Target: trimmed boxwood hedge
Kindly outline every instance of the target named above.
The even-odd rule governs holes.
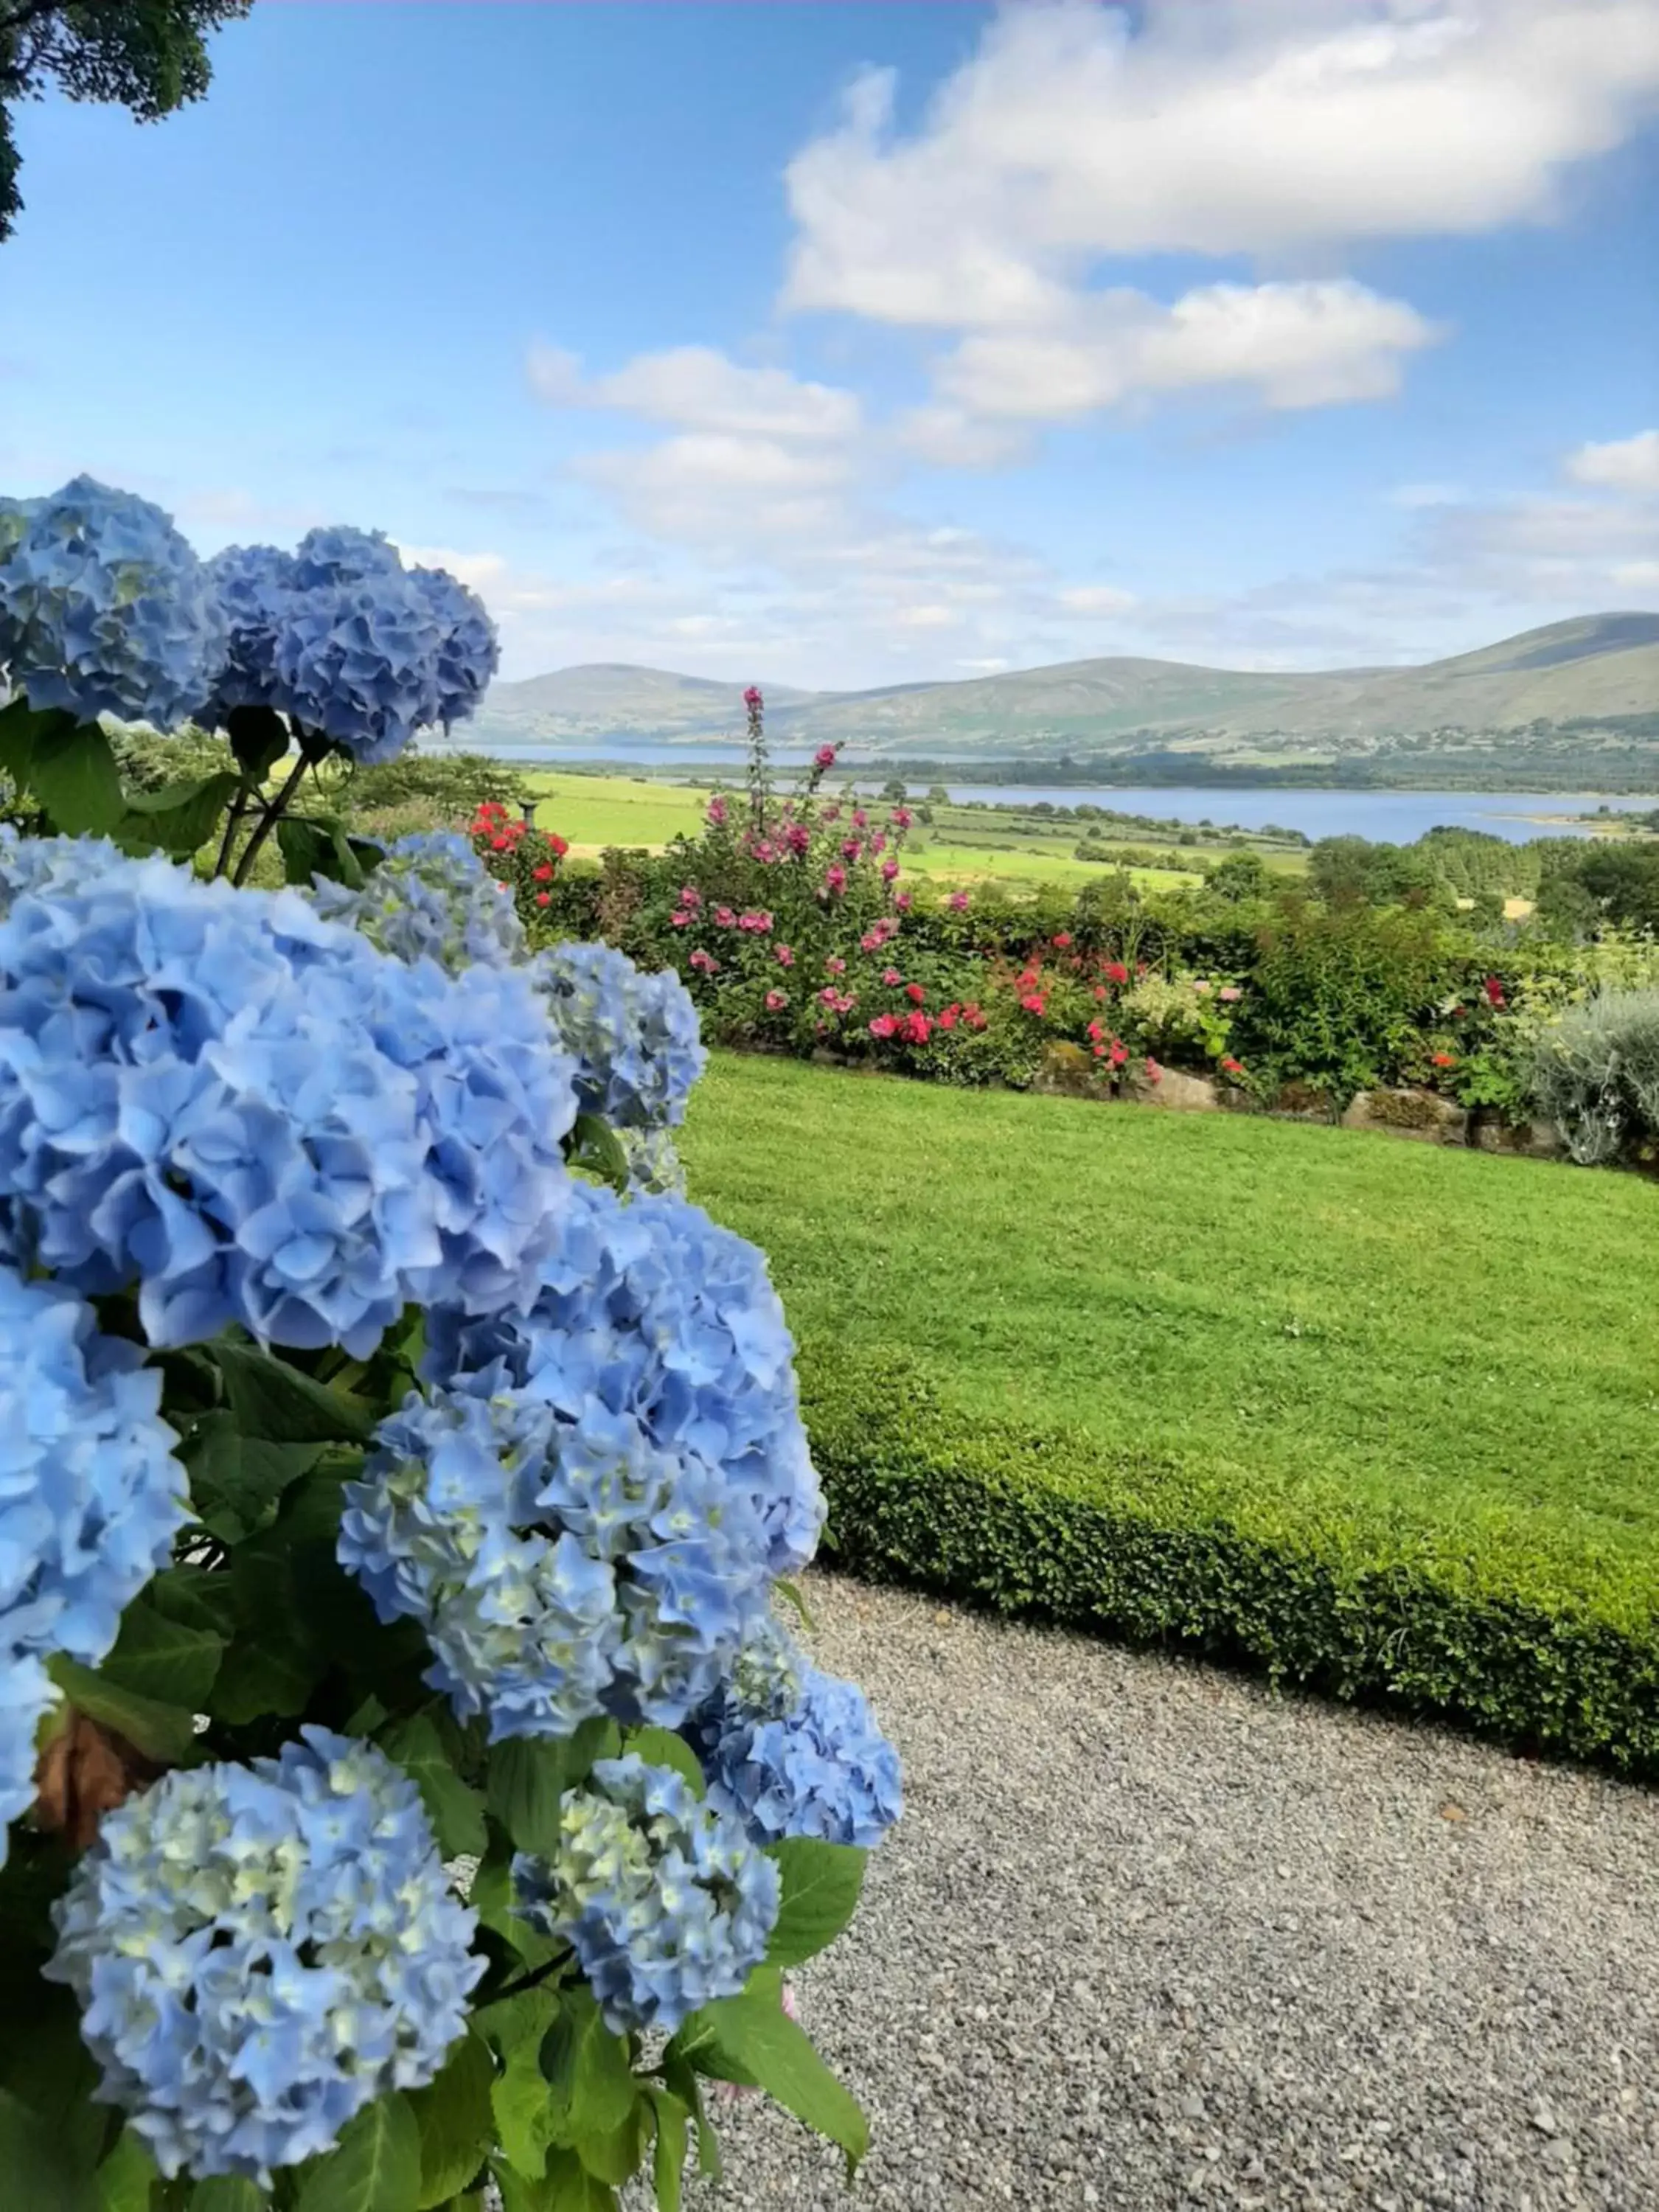
[[[1597,1762],[1642,1778],[1659,1778],[1659,1597],[1644,1563],[1614,1553],[1557,1554],[1522,1524],[1438,1525],[1345,1513],[1340,1499],[1290,1504],[1238,1469],[1202,1469],[1110,1449],[1080,1430],[956,1417],[911,1361],[805,1346],[801,1364],[806,1419],[831,1506],[824,1556],[848,1571],[1142,1644],[1176,1645],[1328,1693],[1433,1714],[1523,1748]]]

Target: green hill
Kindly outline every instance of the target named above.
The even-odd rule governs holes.
[[[1297,775],[1334,768],[1364,781],[1422,781],[1429,769],[1456,778],[1523,775],[1550,785],[1585,780],[1659,781],[1659,612],[1633,611],[1575,618],[1425,665],[1296,673],[1237,672],[1143,658],[1107,657],[962,681],[822,694],[766,684],[769,732],[780,744],[842,741],[855,752],[914,761],[944,757],[1043,765],[1066,755],[1127,773],[1221,775],[1262,769]],[[608,663],[580,666],[494,689],[476,728],[486,744],[710,740],[742,732],[741,685]]]

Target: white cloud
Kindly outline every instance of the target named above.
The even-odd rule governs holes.
[[[744,367],[714,348],[686,346],[638,356],[616,372],[585,379],[577,356],[540,342],[531,349],[528,365],[532,390],[550,405],[616,410],[688,430],[793,441],[839,443],[860,434],[863,411],[855,393],[820,383],[799,380],[782,368]]]
[[[1085,616],[1115,617],[1128,613],[1139,605],[1136,593],[1113,586],[1097,585],[1064,588],[1057,593],[1058,604],[1068,612]]]
[[[1220,283],[1191,290],[1166,308],[1138,291],[1119,290],[1079,299],[1063,325],[1022,332],[1000,330],[970,335],[939,371],[944,392],[968,415],[1062,422],[1118,404],[1139,393],[1170,392],[1218,385],[1245,385],[1269,408],[1292,409],[1388,397],[1400,387],[1402,357],[1434,342],[1437,331],[1413,309],[1350,280],[1246,285]]]
[[[1659,494],[1659,429],[1649,429],[1622,441],[1585,444],[1567,458],[1568,474],[1581,483],[1638,493]]]
[[[956,328],[1026,328],[1056,319],[1097,257],[1158,252],[1274,256],[1374,238],[1480,234],[1516,221],[1547,219],[1572,166],[1620,144],[1659,95],[1659,0],[1148,0],[1136,33],[1123,9],[1072,3],[1007,9],[975,55],[937,94],[921,128],[907,139],[894,130],[894,78],[871,74],[854,87],[842,125],[802,150],[787,173],[798,232],[785,296],[794,308],[836,309],[887,322]]]

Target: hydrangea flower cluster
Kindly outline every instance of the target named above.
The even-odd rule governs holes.
[[[814,1555],[825,1511],[799,1413],[792,1340],[762,1253],[690,1203],[671,1197],[640,1196],[625,1204],[608,1189],[572,1182],[572,1204],[557,1249],[542,1266],[540,1286],[529,1307],[472,1319],[445,1307],[428,1314],[423,1379],[441,1388],[501,1363],[507,1383],[546,1401],[575,1434],[627,1416],[655,1449],[716,1469],[731,1493],[750,1500],[763,1528],[765,1572],[773,1577],[797,1572]]]
[[[0,1194],[41,1263],[88,1295],[140,1285],[139,1314],[152,1345],[183,1346],[239,1323],[260,1340],[305,1348],[338,1344],[363,1357],[408,1303],[451,1302],[474,1314],[532,1293],[570,1190],[559,1141],[575,1117],[571,1064],[556,1051],[541,1004],[521,972],[477,970],[455,981],[428,962],[410,968],[318,915],[304,897],[202,883],[161,859],[118,860],[84,883],[67,852],[65,888],[52,880],[15,899],[0,922]]]
[[[185,1520],[186,1476],[174,1453],[178,1437],[159,1416],[161,1376],[142,1366],[139,1347],[100,1334],[92,1309],[59,1285],[25,1279],[14,1267],[0,1263],[0,1866],[7,1856],[6,1826],[33,1802],[34,1729],[54,1698],[42,1662],[59,1651],[90,1666],[104,1659],[115,1641],[123,1610],[167,1559],[173,1539]]]
[[[466,2021],[466,2001],[486,1965],[469,1949],[477,1918],[451,1894],[416,1787],[374,1747],[311,1726],[274,1759],[177,1771],[108,1817],[55,1911],[59,1942],[46,1973],[72,1989],[83,2007],[82,2036],[102,2071],[101,2097],[124,2109],[166,2175],[241,2175],[269,2187],[273,2171],[329,2148],[355,2114],[385,2094],[429,2082]]]
[[[864,1695],[853,1683],[829,1676],[806,1662],[776,1623],[771,1621],[740,1658],[729,1683],[686,1730],[705,1766],[710,1802],[741,1819],[750,1837],[763,1846],[787,1836],[804,1836],[866,1849],[875,1844],[902,1812],[901,1771],[896,1753],[875,1724]]]
[[[483,866],[468,840],[455,832],[413,833],[395,842],[360,890],[319,878],[310,894],[321,912],[362,932],[379,949],[409,963],[429,957],[453,975],[477,964],[504,968],[525,958],[527,942],[511,893],[503,891]]]
[[[87,721],[104,714],[169,730],[203,705],[212,690],[227,649],[228,622],[198,556],[159,507],[82,475],[47,497],[27,501],[0,501],[0,669],[36,709],[64,709]]]
[[[498,654],[496,635],[481,601],[446,571],[404,570],[396,548],[383,535],[341,527],[311,531],[291,556],[268,547],[230,548],[209,564],[229,626],[228,658],[215,704],[221,709],[261,704],[284,713],[362,763],[379,763],[395,758],[421,726],[452,723],[471,712],[494,673]]]
[[[616,1132],[628,1169],[628,1188],[631,1194],[685,1196],[686,1188],[685,1169],[668,1130],[625,1127]]]
[[[551,1863],[520,1854],[513,1864],[520,1910],[544,1932],[570,1942],[610,2028],[617,2034],[649,2027],[670,2033],[698,2007],[737,1994],[762,1958],[780,1907],[778,1869],[749,1843],[738,1821],[699,1802],[684,1776],[630,1756],[595,1765],[587,1788],[568,1794],[562,1805],[558,1849]]]
[[[684,1121],[689,1097],[706,1063],[695,1004],[672,969],[646,975],[621,952],[603,943],[568,943],[540,953],[532,964],[532,975],[548,998],[556,1029],[580,1066],[578,1086],[582,1110],[601,1115],[618,1128],[673,1127]]]

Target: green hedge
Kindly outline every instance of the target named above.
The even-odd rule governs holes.
[[[1346,1515],[1340,1501],[1292,1506],[1237,1469],[1206,1469],[1110,1449],[1080,1430],[955,1419],[913,1364],[902,1358],[847,1358],[807,1347],[801,1367],[808,1425],[831,1505],[825,1556],[848,1571],[1145,1644],[1175,1645],[1334,1695],[1437,1715],[1523,1748],[1595,1761],[1642,1777],[1659,1777],[1659,1592],[1645,1564],[1610,1552],[1552,1553],[1518,1517],[1443,1525]]]

